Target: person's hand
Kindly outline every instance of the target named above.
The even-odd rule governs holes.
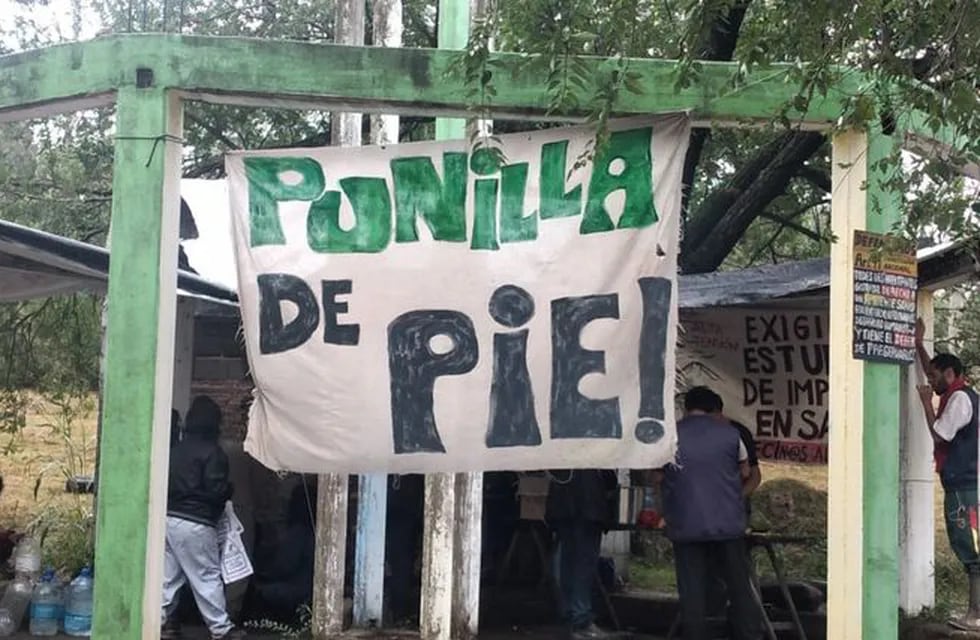
[[[914,337],[917,345],[922,345],[923,343],[926,329],[924,321],[920,317],[916,321]]]
[[[918,385],[917,390],[918,388],[919,395],[923,403],[931,404],[933,400],[934,391],[930,385]]]

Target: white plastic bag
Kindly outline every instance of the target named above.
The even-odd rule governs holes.
[[[242,580],[255,573],[252,566],[241,537],[244,528],[237,516],[231,501],[228,501],[223,514],[217,525],[218,538],[221,555],[221,568],[223,583],[230,584]]]

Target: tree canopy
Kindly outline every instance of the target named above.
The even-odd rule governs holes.
[[[829,213],[831,158],[826,134],[797,128],[791,115],[825,92],[844,74],[860,71],[867,78],[859,93],[849,96],[839,126],[879,126],[889,131],[901,116],[914,110],[924,113],[930,126],[946,128],[964,140],[950,157],[905,158],[905,171],[893,183],[905,195],[905,233],[974,236],[970,205],[978,210],[976,185],[959,177],[954,166],[965,157],[980,158],[980,0],[808,0],[526,0],[510,2],[488,0],[474,23],[468,51],[461,59],[476,111],[493,107],[493,73],[487,54],[491,48],[535,54],[527,59],[548,69],[547,95],[553,112],[584,111],[600,126],[614,115],[609,108],[618,92],[640,90],[629,70],[630,58],[651,57],[677,59],[673,81],[678,87],[698,82],[703,61],[735,61],[729,85],[733,92],[745,83],[748,73],[778,62],[793,65],[789,80],[797,96],[766,127],[694,130],[685,164],[684,233],[679,267],[690,274],[828,254],[831,240]],[[95,243],[106,242],[111,194],[113,110],[106,109],[36,122],[0,126],[0,217]],[[105,0],[92,9],[80,0],[16,0],[12,14],[0,22],[0,51],[35,47],[88,33],[155,31],[333,41],[334,0],[283,0],[271,3],[242,0]],[[185,177],[222,177],[226,150],[329,144],[329,113],[281,111],[189,103],[186,108]],[[18,318],[62,315],[67,301],[41,306],[33,302],[3,308],[10,320],[0,332],[0,360],[8,371],[24,371],[8,379],[10,383],[37,384],[37,378],[27,374],[15,344],[60,354],[56,341],[26,342]],[[402,0],[405,47],[434,47],[439,14],[435,0]],[[95,367],[98,340],[79,340],[79,357],[63,358],[66,369]],[[431,118],[402,118],[402,140],[432,137]],[[610,56],[599,78],[588,78],[576,55]],[[530,122],[497,122],[497,132],[550,125]],[[53,28],[50,9],[59,4],[69,8],[67,18]],[[371,5],[368,1],[367,38],[371,43]],[[90,318],[79,325],[98,331]]]

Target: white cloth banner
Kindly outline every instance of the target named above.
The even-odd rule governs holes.
[[[231,584],[249,577],[254,571],[243,542],[241,535],[244,531],[244,527],[236,515],[232,502],[228,501],[225,506],[225,510],[218,522],[217,528],[221,565],[222,580],[226,584]]]
[[[255,393],[245,449],[269,468],[305,472],[419,472],[658,466],[672,458],[675,446],[673,391],[677,306],[676,273],[682,169],[690,127],[686,115],[614,122],[608,144],[591,161],[583,161],[595,135],[590,127],[572,127],[501,136],[499,146],[473,150],[466,141],[404,144],[382,147],[302,149],[232,153],[227,161],[244,333]]]
[[[826,309],[752,308],[713,308],[700,310],[684,310],[681,314],[682,332],[677,354],[678,372],[678,391],[683,392],[691,387],[701,385],[710,387],[722,396],[727,416],[744,424],[754,434],[759,459],[826,465],[829,422],[829,327]]]

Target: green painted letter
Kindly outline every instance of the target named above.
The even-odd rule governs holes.
[[[501,170],[500,242],[513,242],[528,241],[536,239],[538,234],[537,212],[533,212],[529,215],[524,216],[524,203],[528,171],[528,163],[521,163],[504,166]]]
[[[623,211],[616,228],[640,228],[655,223],[658,218],[653,201],[652,162],[650,147],[652,127],[613,132],[604,151],[595,158],[585,211],[579,230],[584,234],[613,230],[614,226],[605,204],[606,196],[618,190],[623,190],[625,197]]]
[[[391,228],[391,205],[389,191],[385,180],[381,178],[353,177],[340,180],[340,186],[351,203],[355,220],[354,226],[347,231],[339,225],[340,201],[340,192],[329,191],[311,205],[307,220],[307,235],[310,248],[315,251],[325,253],[376,253],[384,249],[390,240]]]
[[[477,179],[475,183],[474,196],[474,219],[471,246],[472,249],[478,249],[497,250],[499,247],[496,236],[496,218],[498,179]]]
[[[325,186],[323,172],[318,162],[312,158],[296,157],[249,157],[244,159],[249,194],[250,246],[275,245],[286,244],[278,213],[278,203],[285,201],[312,201],[320,196]],[[286,182],[283,178],[287,172],[299,174],[299,180]]]
[[[467,173],[467,153],[448,152],[443,155],[443,178],[441,182],[430,157],[410,157],[392,159],[391,164],[395,195],[396,225],[395,242],[412,242],[418,240],[418,230],[416,224],[416,215],[421,216],[428,226],[434,239],[443,241],[462,242],[466,240],[466,225],[465,206]]]
[[[567,150],[568,141],[561,141],[542,145],[539,185],[540,199],[540,218],[545,219],[574,216],[581,214],[581,203],[582,189],[581,185],[577,185],[571,191],[565,192],[565,185]]]

